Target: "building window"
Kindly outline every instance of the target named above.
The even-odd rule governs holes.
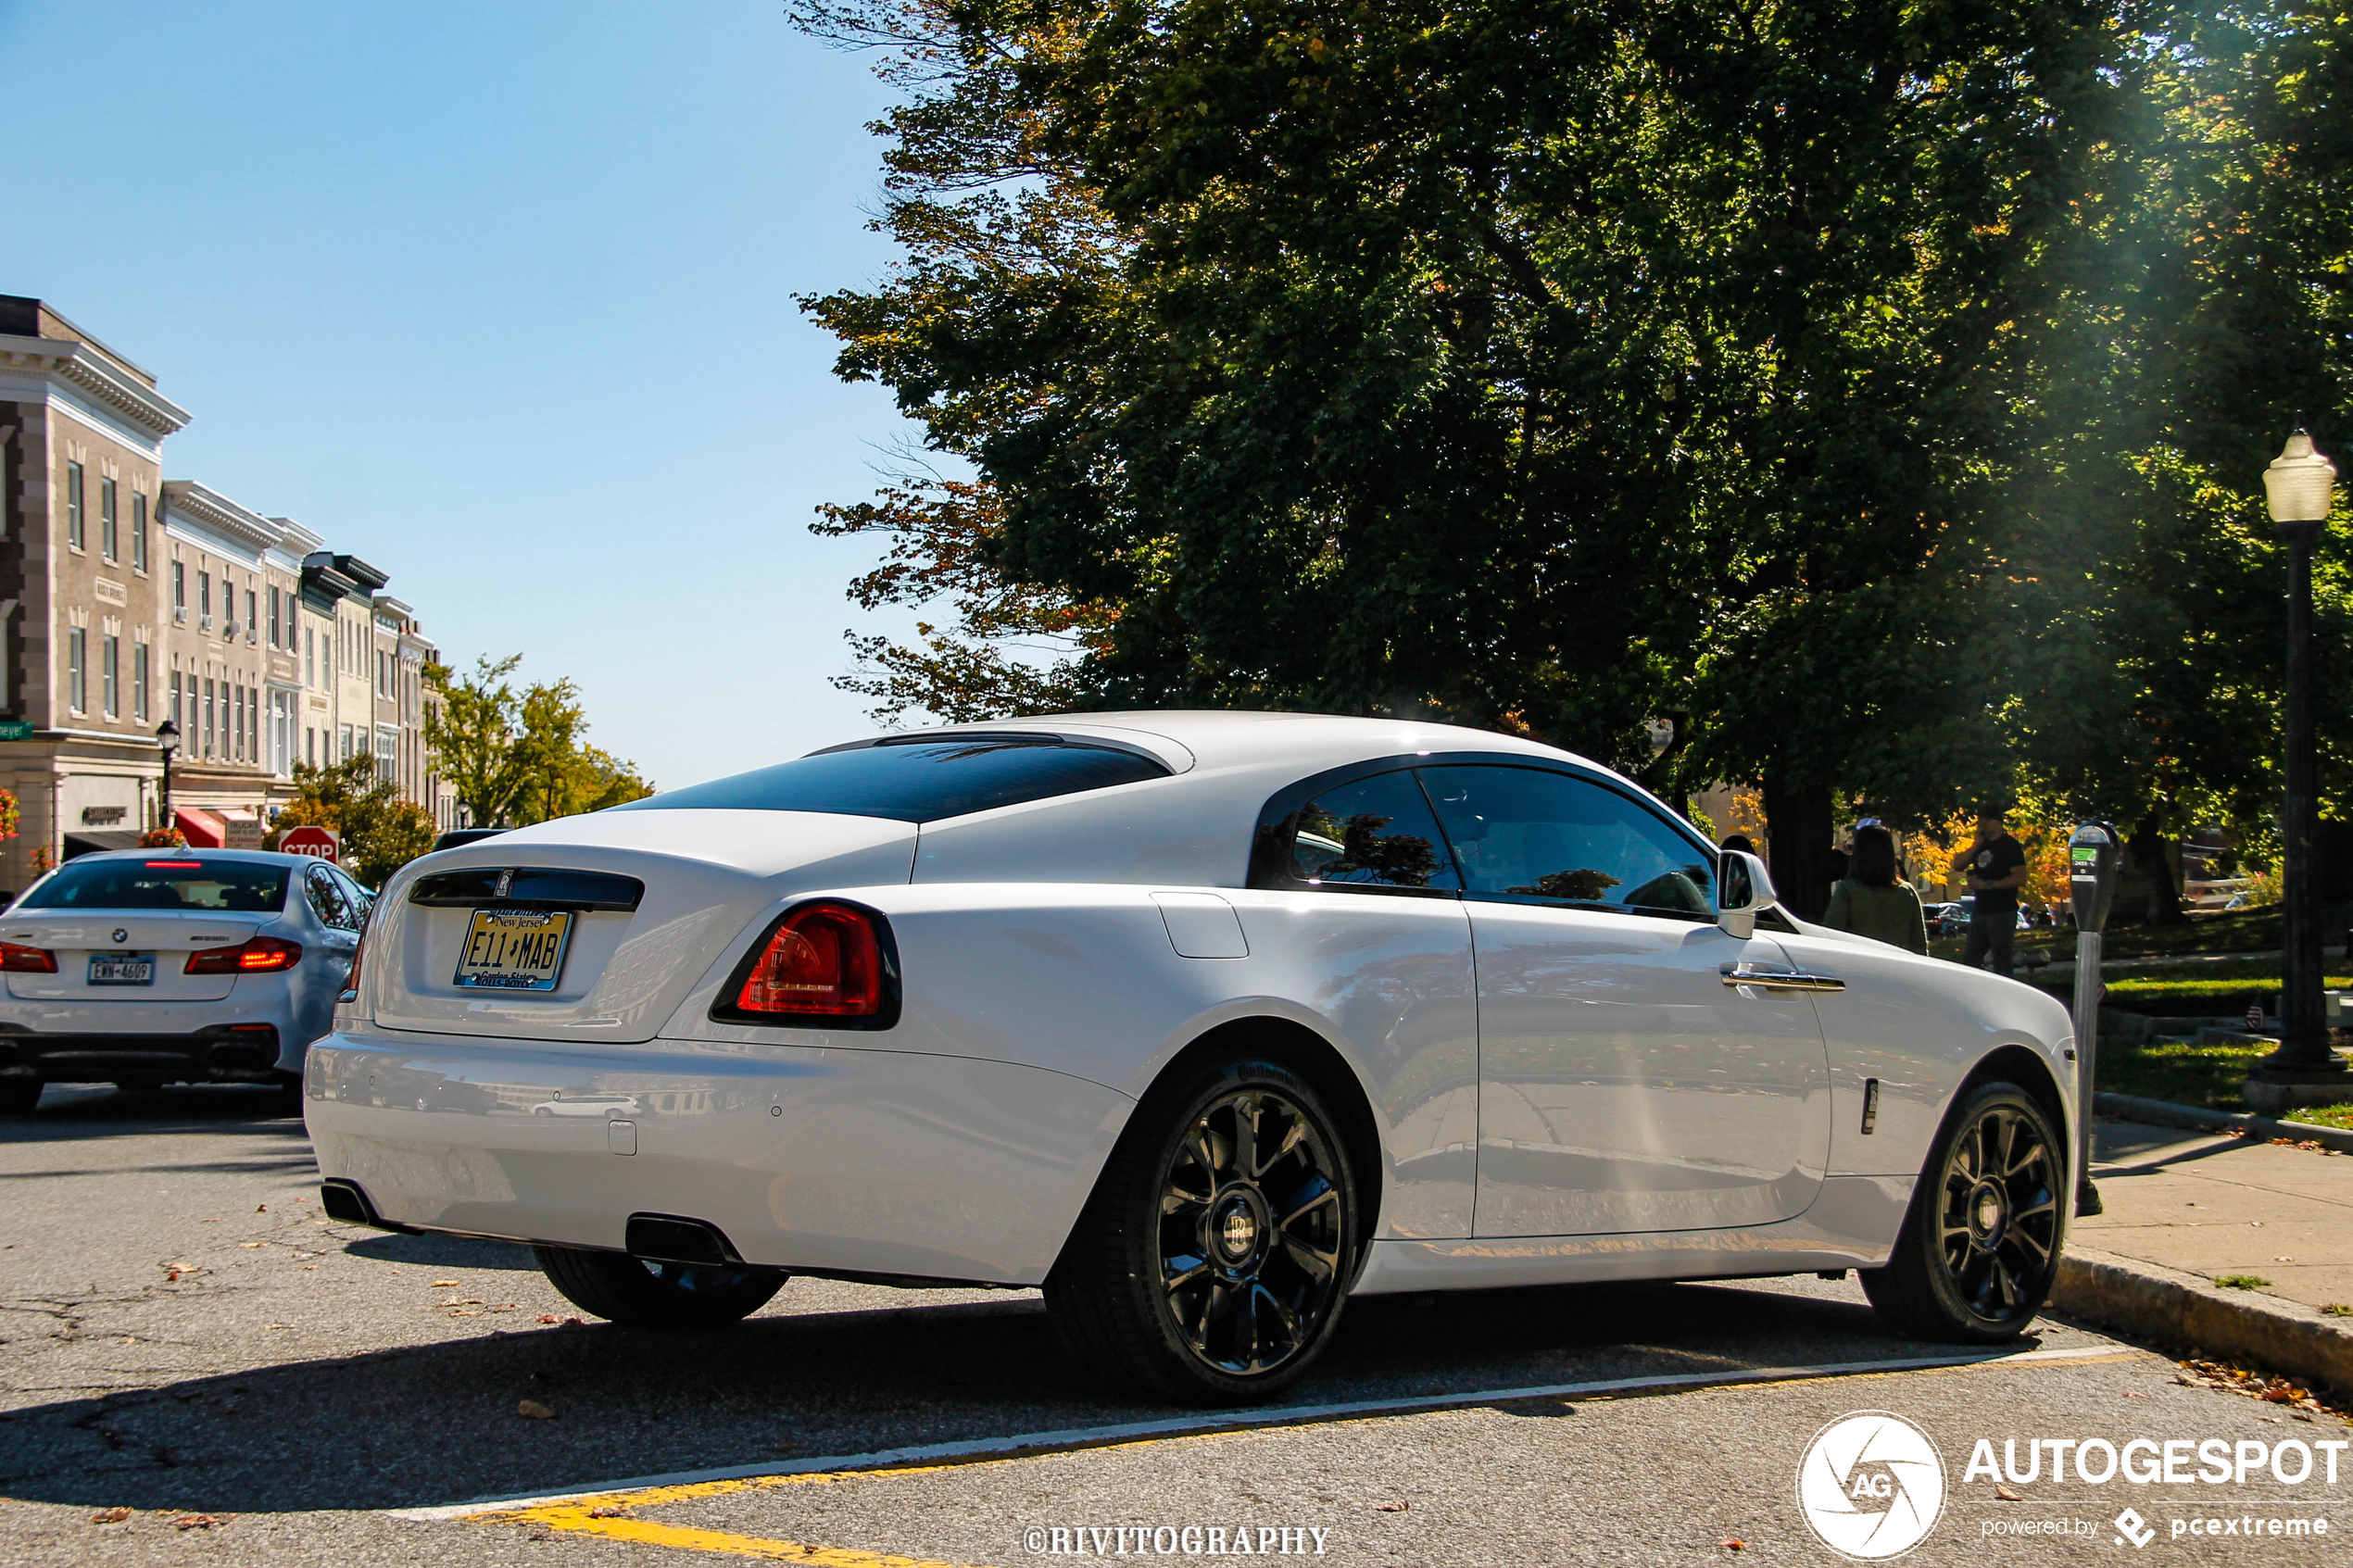
[[[317,766],[316,729],[306,725],[304,732],[305,740],[304,745],[306,764],[313,767]]]
[[[70,548],[79,550],[83,547],[84,470],[82,463],[69,461],[67,465],[67,541]]]
[[[109,720],[120,717],[119,679],[119,661],[120,641],[118,636],[109,634],[101,637],[100,673],[103,711]]]
[[[101,555],[110,564],[119,558],[118,502],[118,485],[115,478],[104,477],[100,483]]]
[[[135,572],[145,573],[148,570],[147,497],[142,493],[133,493],[132,511],[132,564]]]
[[[268,643],[273,648],[281,646],[281,590],[273,585],[268,592],[269,617],[268,633]]]
[[[78,713],[86,709],[86,630],[76,627],[69,630],[69,704],[71,710]]]
[[[245,592],[245,635],[248,643],[255,641],[258,635],[258,595],[249,586]]]
[[[169,688],[169,717],[176,729],[180,729],[184,736],[185,731],[182,700],[182,673],[175,669],[170,672]]]
[[[338,742],[340,761],[346,761],[350,759],[353,750],[353,734],[352,725],[339,725]]]
[[[144,724],[149,716],[150,647],[146,642],[134,643],[132,660],[132,707],[134,721]]]
[[[209,572],[199,572],[197,577],[198,588],[197,608],[200,628],[208,632],[212,627],[212,608],[211,580]]]
[[[214,678],[208,677],[203,680],[202,696],[203,708],[202,721],[203,745],[202,755],[210,758],[218,756],[216,742],[216,687]]]
[[[187,619],[186,574],[183,561],[174,560],[171,564],[171,602],[174,622],[184,624]]]

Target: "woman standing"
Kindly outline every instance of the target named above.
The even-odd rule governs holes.
[[[1849,876],[1834,884],[1824,924],[1923,954],[1928,950],[1923,915],[1917,892],[1897,878],[1894,837],[1881,826],[1858,827],[1854,836]]]

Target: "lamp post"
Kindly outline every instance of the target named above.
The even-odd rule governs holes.
[[[2283,813],[2284,918],[2280,1047],[2251,1068],[2246,1098],[2255,1109],[2279,1109],[2339,1097],[2347,1090],[2347,1066],[2331,1048],[2323,1014],[2323,983],[2316,858],[2318,822],[2316,741],[2312,702],[2312,627],[2311,565],[2315,545],[2332,508],[2335,469],[2300,428],[2264,472],[2269,511],[2289,550],[2288,638],[2284,720],[2285,746]]]
[[[160,752],[162,770],[160,792],[160,829],[169,830],[173,826],[174,821],[170,800],[170,774],[172,759],[179,747],[180,729],[174,721],[167,718],[156,728],[155,734]]]

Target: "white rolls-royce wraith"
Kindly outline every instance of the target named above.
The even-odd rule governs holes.
[[[1717,850],[1660,801],[1610,771],[1539,743],[1443,725],[1227,711],[1074,715],[889,735],[422,858],[384,887],[334,1032],[310,1050],[305,1100],[333,1214],[383,1227],[523,1240],[571,1300],[616,1322],[709,1325],[756,1311],[791,1273],[896,1283],[1040,1286],[1074,1354],[1101,1377],[1169,1399],[1231,1402],[1272,1395],[1310,1366],[1350,1295],[1609,1279],[1755,1276],[1855,1268],[1884,1317],[1916,1336],[1991,1342],[2020,1334],[2048,1294],[2063,1238],[2075,1100],[2068,1015],[2029,986],[1794,920],[1777,908],[1760,862]]]

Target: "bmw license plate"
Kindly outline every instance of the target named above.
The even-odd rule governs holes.
[[[522,991],[552,991],[558,981],[574,911],[487,908],[473,909],[454,982],[459,987]]]
[[[93,954],[89,961],[87,984],[93,986],[110,985],[153,985],[156,961],[151,954],[120,953]]]

